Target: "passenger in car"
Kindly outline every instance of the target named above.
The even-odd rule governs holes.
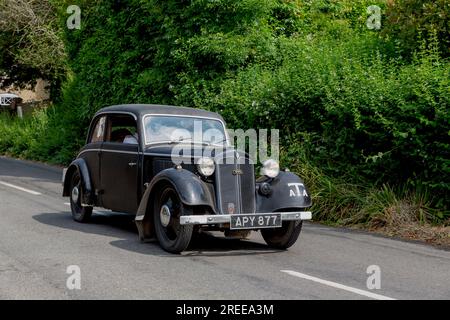
[[[123,141],[124,144],[138,144],[138,142],[137,133],[133,134],[135,135],[129,135],[125,136],[124,140]]]
[[[112,132],[111,137],[111,142],[121,143],[125,143],[125,139],[130,136],[132,136],[132,134],[129,130],[125,128],[121,128]]]

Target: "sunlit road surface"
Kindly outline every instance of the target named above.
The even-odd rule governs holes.
[[[62,169],[0,157],[0,299],[383,299],[450,299],[450,252],[421,244],[396,240],[361,232],[331,228],[309,223],[305,225],[298,242],[287,251],[272,250],[266,247],[260,234],[255,231],[247,241],[226,239],[219,234],[201,234],[182,255],[167,254],[155,243],[140,243],[131,217],[99,209],[95,211],[92,223],[82,224],[73,222],[66,199],[61,196],[61,181]],[[80,290],[67,287],[69,266],[78,266],[80,271]],[[375,273],[366,271],[379,269],[379,289],[373,288]]]

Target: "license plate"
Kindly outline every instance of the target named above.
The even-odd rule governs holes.
[[[279,214],[262,215],[254,214],[237,214],[231,216],[230,229],[249,229],[270,228],[281,227],[281,215]]]

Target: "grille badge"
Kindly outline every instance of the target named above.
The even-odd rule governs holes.
[[[234,214],[235,212],[235,204],[233,203],[228,203],[228,214]]]
[[[242,175],[243,173],[244,172],[240,169],[234,169],[232,172],[233,175]]]

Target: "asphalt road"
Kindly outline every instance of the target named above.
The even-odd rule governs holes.
[[[253,233],[249,240],[239,241],[208,234],[202,235],[181,255],[167,254],[155,243],[140,243],[132,220],[124,215],[98,210],[91,224],[80,224],[72,221],[66,199],[61,197],[61,169],[0,157],[0,299],[390,299],[450,299],[450,252],[421,244],[396,240],[366,233],[326,227],[316,224],[306,223],[298,242],[288,251],[271,250],[266,247],[259,233]],[[80,266],[82,288],[69,290],[66,284],[68,277],[67,268],[72,265]],[[380,289],[367,288],[367,268],[374,265],[380,270]]]

